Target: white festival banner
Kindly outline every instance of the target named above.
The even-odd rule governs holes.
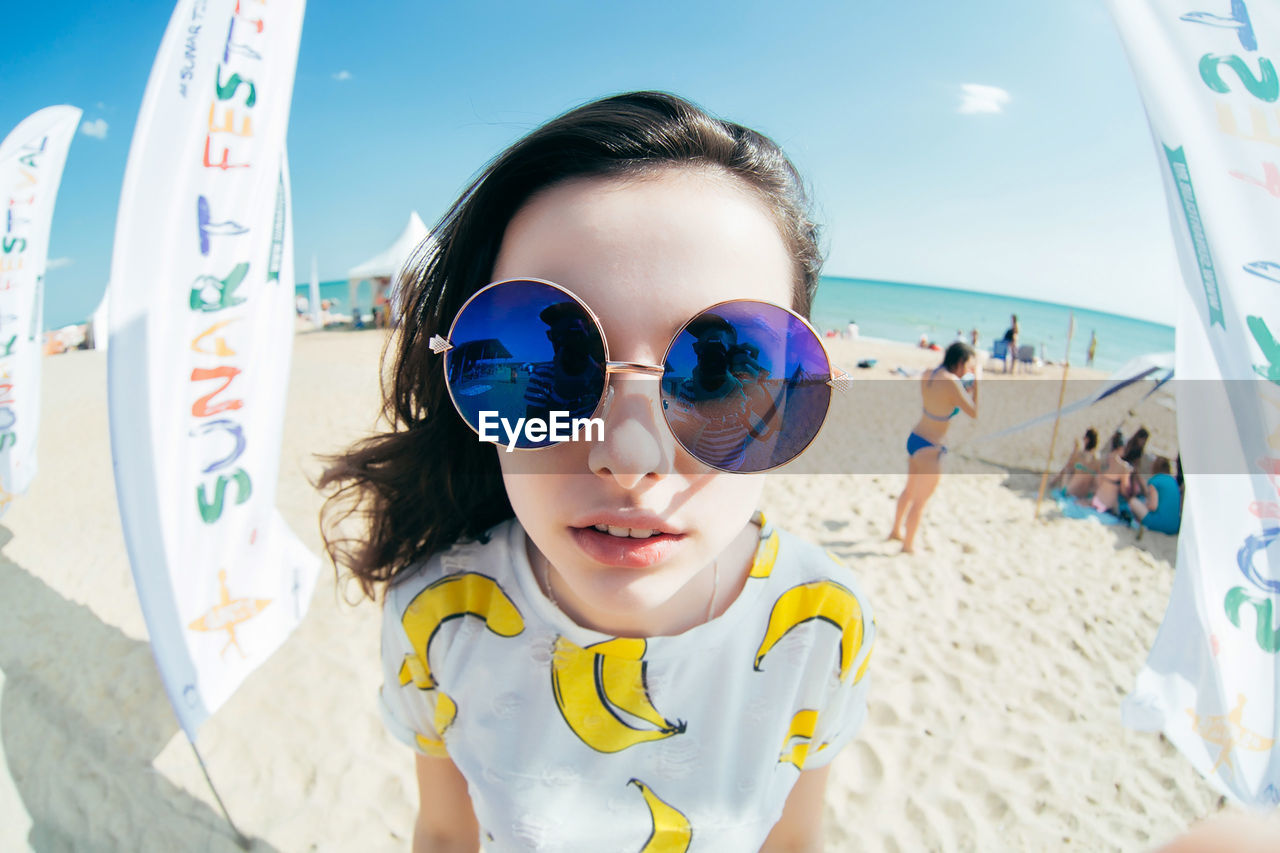
[[[13,498],[26,492],[37,471],[36,442],[39,421],[41,368],[43,353],[43,288],[54,203],[70,145],[81,118],[81,109],[69,106],[51,106],[26,117],[0,144],[0,196],[4,204],[0,234],[0,443],[0,517],[6,512]]]
[[[1179,380],[1177,424],[1187,483],[1176,570],[1169,606],[1148,659],[1122,709],[1126,726],[1162,732],[1220,792],[1259,809],[1280,804],[1280,722],[1277,718],[1277,677],[1280,671],[1280,323],[1280,78],[1280,6],[1269,0],[1107,0],[1129,56],[1147,112],[1164,181],[1182,274],[1175,368]]]
[[[274,507],[295,311],[291,212],[285,142],[304,6],[300,0],[179,0],[152,69],[135,129],[121,197],[110,280],[109,408],[117,495],[134,578],[162,679],[187,737],[283,642],[306,613],[319,562],[295,537]]]

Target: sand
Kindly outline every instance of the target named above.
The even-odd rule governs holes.
[[[827,850],[1148,850],[1221,808],[1218,796],[1161,737],[1123,730],[1118,709],[1155,635],[1171,585],[1175,539],[1063,518],[1051,502],[1032,520],[1051,425],[996,441],[976,441],[980,434],[1054,407],[1061,369],[983,383],[982,421],[959,417],[951,430],[948,472],[926,514],[917,555],[903,556],[885,539],[905,473],[904,440],[920,406],[917,385],[895,379],[891,369],[932,366],[939,355],[887,342],[834,340],[831,347],[841,365],[875,357],[877,366],[859,371],[807,459],[811,473],[774,475],[765,490],[764,509],[777,521],[826,546],[854,567],[877,609],[879,629],[869,719],[859,738],[835,761],[826,807]],[[113,492],[106,413],[106,356],[92,350],[46,358],[39,475],[28,494],[12,502],[0,530],[0,849],[235,850],[234,842],[162,692],[129,573]],[[200,746],[231,815],[259,850],[405,850],[417,807],[412,755],[383,731],[377,713],[379,613],[325,570],[303,626],[201,730]],[[337,450],[372,427],[377,408],[377,363],[381,332],[300,333],[296,342],[280,476],[279,509],[304,542],[319,554],[317,454]],[[1085,426],[1151,426],[1156,449],[1175,447],[1172,405],[1160,394],[1139,403],[1136,393],[1065,422],[1055,465]],[[1068,398],[1092,391],[1099,376],[1072,369]]]

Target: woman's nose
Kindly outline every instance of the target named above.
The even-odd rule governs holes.
[[[671,471],[676,449],[674,439],[666,425],[662,412],[659,388],[660,379],[655,376],[612,376],[605,403],[599,415],[604,423],[602,440],[593,442],[588,458],[588,466],[593,473],[614,479],[623,489],[631,490],[648,480],[660,478]]]

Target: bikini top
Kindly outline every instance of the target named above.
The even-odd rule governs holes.
[[[961,411],[960,407],[955,407],[949,415],[935,415],[922,406],[922,412],[925,417],[942,422],[946,422],[955,417]],[[943,368],[939,367],[933,370],[930,375],[928,381],[931,383],[935,377],[937,372]]]
[[[922,408],[922,414],[926,417],[938,421],[946,422],[955,417],[961,410],[958,406],[948,415],[943,416],[934,414],[925,409]]]

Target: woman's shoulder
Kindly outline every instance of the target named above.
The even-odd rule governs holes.
[[[502,588],[515,587],[514,570],[513,540],[519,531],[516,519],[508,519],[492,527],[479,539],[459,541],[447,549],[430,556],[401,573],[393,580],[386,590],[384,611],[396,614],[396,619],[414,601],[429,590],[443,594],[446,589],[461,590],[464,586],[490,583]]]
[[[774,534],[777,538],[777,555],[773,580],[779,592],[798,586],[820,585],[828,582],[847,589],[858,599],[864,599],[854,571],[832,552],[805,538],[782,529],[775,529]]]

